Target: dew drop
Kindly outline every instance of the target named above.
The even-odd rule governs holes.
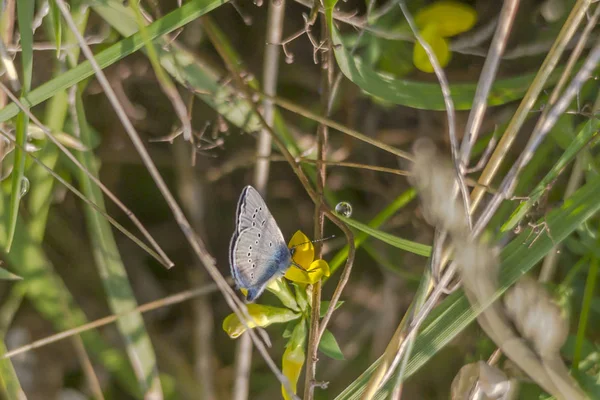
[[[20,196],[21,198],[25,196],[28,192],[30,188],[30,182],[27,177],[23,177],[21,181],[20,192]]]
[[[335,207],[335,211],[339,214],[345,217],[350,217],[352,214],[352,207],[350,203],[343,201],[338,203]]]

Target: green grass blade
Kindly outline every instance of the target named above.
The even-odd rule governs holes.
[[[23,149],[27,140],[28,118],[24,113],[20,113],[17,119],[16,128],[16,140],[19,145],[15,150],[13,169],[11,179],[11,191],[10,202],[7,225],[8,235],[8,239],[6,243],[6,252],[10,251],[17,222],[19,206],[22,195],[21,190],[25,178],[24,174],[25,168],[25,153]],[[23,75],[22,78],[22,95],[26,95],[30,91],[33,68],[33,37],[32,22],[34,14],[34,0],[24,0],[17,2],[17,16],[22,48],[21,57]]]
[[[50,10],[50,16],[52,20],[52,26],[54,33],[54,40],[56,47],[56,57],[59,58],[61,49],[62,39],[62,21],[60,11],[55,0],[50,0],[49,4]]]
[[[7,352],[4,340],[9,326],[20,306],[24,297],[23,286],[17,285],[12,287],[7,299],[4,300],[4,303],[0,311],[0,357]],[[0,384],[5,399],[13,399],[17,400],[26,399],[25,395],[22,389],[17,375],[10,359],[0,359]]]
[[[75,303],[73,298],[62,279],[54,272],[54,268],[45,253],[40,243],[32,237],[23,225],[18,225],[15,234],[14,246],[10,253],[3,254],[4,258],[23,279],[21,284],[25,287],[26,298],[42,317],[51,322],[56,332],[64,331],[88,322],[84,313]],[[86,350],[116,378],[122,387],[137,398],[141,398],[140,391],[137,385],[134,373],[127,359],[121,351],[108,345],[96,331],[88,331],[81,334]],[[6,211],[7,199],[0,195],[0,215]],[[0,247],[4,248],[7,238],[6,233],[0,229]]]
[[[530,194],[528,200],[520,204],[507,221],[501,226],[501,231],[505,232],[514,228],[533,206],[546,190],[547,185],[551,183],[565,167],[569,163],[573,160],[576,156],[597,134],[600,127],[600,120],[593,118],[586,123],[562,155],[558,161],[541,181],[537,185]]]
[[[203,0],[193,0],[156,21],[148,27],[148,35],[152,40],[172,32],[224,3],[220,0],[207,1]],[[33,107],[51,98],[58,92],[66,89],[90,77],[94,74],[89,62],[85,61],[74,68],[41,85],[20,99],[26,107]],[[111,46],[97,55],[96,60],[103,69],[144,47],[143,37],[138,33]],[[4,122],[16,116],[20,109],[12,102],[0,111],[0,122]],[[215,71],[214,88],[218,87],[218,78]],[[98,11],[107,10],[98,6],[94,9]],[[193,58],[190,54],[188,62],[192,62]],[[126,10],[127,8],[120,6]]]
[[[599,261],[597,257],[592,257],[588,274],[586,281],[578,325],[573,360],[573,365],[576,370],[582,358],[583,348],[585,340],[585,331],[591,317],[591,313],[590,312],[594,298],[594,293],[598,275]]]
[[[26,198],[29,215],[28,226],[29,231],[33,238],[41,242],[44,236],[49,209],[52,203],[51,198],[53,191],[55,178],[45,169],[35,162],[28,168],[28,177],[31,183],[31,188]],[[44,124],[53,132],[63,132],[64,124],[68,110],[68,98],[66,90],[60,90],[53,94],[45,108]],[[46,166],[54,170],[59,158],[60,151],[55,145],[47,141],[45,146],[35,156]],[[65,30],[64,35],[65,47],[75,45],[65,49],[67,64],[74,65],[79,57],[80,50],[71,31]],[[89,7],[78,6],[71,4],[71,14],[79,26],[79,31],[83,33],[86,29],[89,12]],[[64,68],[60,61],[56,61],[54,68],[55,74],[60,76]],[[47,27],[48,32],[52,27]]]
[[[25,394],[22,389],[20,383],[10,359],[0,359],[0,384],[4,393],[4,398],[17,400],[26,399]],[[0,356],[4,355],[7,351],[4,341],[4,337],[0,342]]]
[[[414,198],[416,194],[415,190],[411,188],[400,195],[385,208],[380,212],[368,223],[368,227],[376,229],[380,227],[384,223],[400,209],[402,208]],[[348,246],[346,245],[335,255],[329,264],[332,273],[336,271],[342,264],[348,256]],[[369,237],[369,234],[365,232],[361,232],[355,236],[355,247],[359,248],[362,243]]]
[[[85,212],[89,234],[91,238],[94,258],[101,277],[111,310],[115,314],[121,314],[137,307],[137,303],[109,223],[99,212],[87,206]],[[163,395],[158,374],[155,354],[141,314],[137,311],[117,320],[117,326],[126,343],[126,347],[140,387],[145,398],[162,399]],[[78,178],[85,196],[100,207],[104,209],[104,202],[101,189],[81,170]],[[80,91],[76,96],[76,106],[78,123],[82,142],[86,147],[91,146],[91,135],[87,122]],[[77,153],[79,160],[85,167],[89,171],[98,177],[97,165],[92,152],[86,151]]]
[[[419,109],[436,110],[445,110],[441,89],[438,83],[419,82],[397,78],[375,71],[358,57],[353,56],[344,46],[339,32],[333,22],[333,7],[337,1],[326,1],[325,13],[332,38],[338,67],[347,78],[366,92],[391,103]],[[501,105],[522,98],[536,74],[532,73],[509,78],[499,79],[493,84],[488,99],[488,106]],[[471,108],[476,89],[476,83],[462,83],[458,84],[450,84],[450,91],[456,110],[467,110]],[[555,71],[546,86],[554,84],[560,76],[560,71]]]
[[[377,230],[355,220],[338,215],[339,218],[347,224],[371,236],[395,247],[415,254],[427,257],[431,254],[431,246],[422,244],[405,239]]]
[[[0,280],[20,280],[23,278],[19,276],[18,276],[3,268],[0,268]]]
[[[431,314],[426,320],[415,342],[413,352],[406,369],[405,378],[411,376],[471,323],[475,320],[476,315],[462,291],[457,291],[444,300]],[[545,218],[551,230],[554,239],[557,244],[567,237],[584,222],[600,210],[600,204],[597,200],[600,196],[600,177],[596,177],[576,192],[573,196],[566,200],[561,208],[552,212]],[[530,247],[523,244],[530,230],[526,230],[502,250],[499,287],[496,297],[501,296],[504,291],[537,264],[553,248],[554,243],[547,235],[543,235]],[[368,381],[378,362],[377,361],[335,398],[336,400],[359,399]],[[388,394],[387,389],[381,391],[376,399],[384,399]]]

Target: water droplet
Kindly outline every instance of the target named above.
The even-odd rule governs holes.
[[[20,196],[21,198],[27,194],[29,190],[30,186],[30,182],[27,177],[23,177],[21,181],[20,192]]]
[[[350,217],[352,214],[352,207],[350,203],[343,201],[337,204],[335,208],[335,211],[339,214],[345,217]]]

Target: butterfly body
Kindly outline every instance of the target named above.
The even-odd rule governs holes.
[[[246,186],[241,193],[236,212],[236,227],[230,243],[230,263],[232,276],[237,287],[248,290],[247,301],[254,301],[264,290],[271,279],[284,275],[292,262],[291,253],[287,246],[282,233],[259,193],[251,186]]]

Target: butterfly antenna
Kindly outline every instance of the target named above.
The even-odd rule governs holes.
[[[331,236],[325,238],[312,240],[311,241],[307,241],[293,246],[292,248],[295,248],[303,245],[309,243],[313,243],[322,242],[328,240],[329,240],[335,237],[335,235],[331,235]]]

